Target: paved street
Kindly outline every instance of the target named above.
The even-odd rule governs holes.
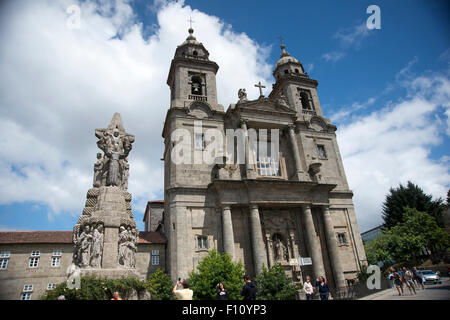
[[[416,288],[416,295],[411,295],[408,288],[405,286],[403,287],[404,293],[402,296],[399,296],[396,288],[388,289],[383,291],[366,297],[359,300],[450,300],[450,278],[446,277],[441,277],[442,284],[429,284],[425,285],[425,290],[420,289]]]

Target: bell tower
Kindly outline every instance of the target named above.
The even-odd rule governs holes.
[[[198,42],[193,35],[194,29],[188,28],[189,35],[185,41],[177,47],[174,58],[171,63],[170,69],[167,81],[171,91],[171,108],[177,107],[181,108],[189,106],[191,103],[196,101],[206,103],[212,110],[219,111],[223,111],[223,107],[218,105],[216,85],[216,76],[219,66],[214,62],[209,60],[209,53],[202,43]]]
[[[318,83],[316,80],[309,78],[309,75],[305,71],[300,61],[290,55],[285,49],[285,45],[282,43],[281,48],[282,52],[273,72],[276,82],[270,95],[270,98],[275,98],[283,95],[287,100],[289,105],[297,112],[298,118],[303,118],[303,116],[323,116],[317,93],[317,87]]]
[[[216,220],[215,208],[205,208],[207,190],[211,180],[211,172],[213,165],[203,161],[204,151],[211,142],[206,131],[216,129],[223,133],[224,106],[218,104],[216,85],[216,76],[219,66],[213,61],[209,60],[209,53],[203,45],[193,35],[194,30],[190,27],[187,39],[177,47],[171,64],[167,81],[171,92],[170,107],[167,111],[164,127],[162,134],[165,146],[164,157],[164,210],[163,217],[165,233],[168,240],[166,250],[166,264],[168,272],[173,280],[179,277],[186,278],[202,256],[204,244],[211,249],[215,244],[213,227],[221,222]],[[209,225],[204,226],[196,217],[204,216]],[[184,160],[176,161],[174,157],[182,156]],[[192,197],[198,197],[194,201]]]

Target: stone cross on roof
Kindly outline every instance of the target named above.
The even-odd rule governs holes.
[[[258,87],[260,92],[260,98],[265,96],[263,94],[262,92],[262,88],[266,88],[265,86],[260,83],[260,80],[257,85],[256,83],[255,86],[256,87]]]
[[[190,19],[186,21],[189,21],[190,23],[190,29],[192,29],[192,23],[194,22],[190,16]]]

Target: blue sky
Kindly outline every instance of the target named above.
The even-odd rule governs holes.
[[[92,169],[96,152],[94,129],[106,126],[115,111],[121,112],[126,129],[138,137],[130,158],[130,190],[134,195],[133,208],[140,230],[146,200],[162,199],[162,139],[160,135],[169,99],[169,92],[165,80],[175,48],[187,37],[188,19],[193,16],[195,35],[209,50],[211,59],[219,63],[218,84],[219,102],[226,108],[236,100],[238,88],[246,87],[250,98],[258,93],[253,83],[261,81],[268,87],[273,83],[271,72],[279,57],[281,36],[288,52],[301,61],[311,77],[319,81],[318,94],[324,114],[338,126],[338,140],[350,186],[355,194],[355,205],[361,232],[381,223],[381,203],[389,188],[411,180],[436,197],[444,197],[449,187],[449,133],[450,5],[448,1],[224,1],[152,2],[140,0],[97,3],[89,1],[62,1],[57,4],[51,1],[11,1],[4,3],[0,21],[0,35],[4,40],[0,50],[0,121],[3,138],[0,142],[0,230],[70,230],[80,215],[92,177]],[[66,10],[72,3],[80,6],[82,29],[68,31],[64,24],[69,16]],[[365,9],[374,3],[381,8],[381,30],[364,29],[368,16]],[[233,62],[249,67],[233,70]]]

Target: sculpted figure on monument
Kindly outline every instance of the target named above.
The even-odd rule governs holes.
[[[239,89],[238,94],[239,101],[237,102],[242,102],[247,101],[247,97],[246,90],[245,88],[243,89]]]
[[[95,135],[98,138],[97,145],[104,153],[104,157],[103,157],[101,173],[96,171],[100,167],[100,163],[96,164],[94,176],[97,176],[97,180],[94,180],[94,187],[103,186],[115,186],[127,189],[128,184],[129,166],[127,160],[127,158],[132,148],[132,144],[134,141],[134,136],[126,133],[123,127],[120,115],[116,113],[107,129],[96,129]]]
[[[99,223],[93,231],[92,242],[91,258],[90,263],[91,267],[96,268],[102,267],[101,266],[101,262],[103,250],[103,237],[104,239],[103,230],[103,225]]]
[[[78,250],[77,254],[79,266],[82,267],[88,267],[90,264],[91,248],[92,236],[91,234],[89,225],[86,225],[77,240],[77,244]]]
[[[119,230],[119,252],[118,259],[119,265],[128,268],[135,268],[136,260],[137,245],[137,241],[136,230],[128,226],[126,230],[124,226],[121,226]]]
[[[103,175],[104,160],[101,153],[97,153],[97,161],[94,165],[94,173],[93,186],[95,187],[99,187],[102,185]]]
[[[281,238],[277,238],[275,244],[275,257],[277,261],[283,261],[287,260],[286,248],[284,244],[280,239]]]
[[[122,180],[121,178],[122,184],[122,188],[125,190],[129,189],[128,188],[129,166],[129,165],[127,160],[126,158],[122,160],[121,159],[120,165],[121,163]]]

